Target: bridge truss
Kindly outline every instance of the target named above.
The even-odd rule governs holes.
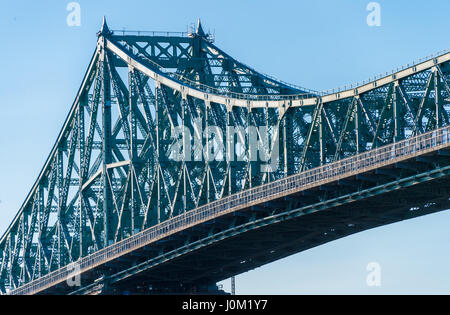
[[[111,292],[118,293],[144,274],[140,288],[159,283],[160,288],[197,283],[206,285],[313,246],[376,226],[448,208],[448,127],[450,123],[450,53],[445,53],[352,89],[326,94],[291,85],[262,74],[231,57],[215,45],[199,23],[196,31],[189,34],[140,34],[112,32],[104,22],[93,57],[63,128],[39,176],[15,218],[0,241],[0,292],[5,293],[91,293],[116,283]],[[202,152],[219,141],[226,144],[224,149],[233,152],[229,159],[208,160]],[[182,160],[171,158],[176,128],[190,131],[191,137],[183,139]],[[85,277],[82,288],[71,288],[62,282],[70,275],[73,264],[78,264]],[[260,155],[270,157],[264,162],[252,156],[251,137],[257,140]],[[221,131],[214,134],[203,134],[210,125]],[[163,263],[174,260],[177,264],[166,270]],[[235,142],[241,145],[242,154],[237,158]],[[154,268],[162,275],[144,273]],[[254,136],[246,131],[257,126]],[[192,154],[185,148],[192,147]]]

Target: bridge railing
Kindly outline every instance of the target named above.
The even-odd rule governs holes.
[[[135,36],[142,36],[161,37],[186,37],[190,36],[188,32],[177,32],[157,31],[149,31],[129,30],[124,29],[122,30],[112,30],[113,34],[116,34],[124,36],[128,35]]]
[[[320,97],[345,91],[359,87],[369,83],[396,73],[432,59],[446,54],[450,52],[450,49],[446,49],[433,54],[416,60],[409,64],[393,69],[389,72],[382,73],[365,80],[335,88],[321,91],[317,91],[297,86],[287,83],[267,74],[261,74],[269,79],[273,80],[296,89],[301,89],[306,92],[294,94],[267,94],[263,95],[259,94],[250,94],[220,90],[219,88],[210,86],[190,79],[185,77],[180,74],[168,71],[163,67],[154,61],[143,55],[139,56],[144,59],[166,75],[187,85],[198,89],[203,92],[225,96],[236,99],[254,101],[290,101],[303,100],[318,97]]]
[[[157,69],[162,73],[167,76],[171,78],[203,92],[230,97],[231,98],[245,100],[263,101],[292,100],[299,100],[312,98],[317,96],[321,93],[308,89],[304,88],[305,92],[300,94],[289,94],[285,95],[279,94],[268,94],[264,95],[258,94],[250,94],[228,91],[224,91],[219,88],[210,86],[188,78],[178,73],[172,72],[167,70],[163,67],[154,61],[142,54],[138,56],[143,59]],[[263,75],[272,80],[277,80],[267,75]],[[287,85],[285,82],[278,81],[281,83]]]
[[[450,146],[450,126],[442,128],[413,137],[328,164],[288,177],[266,184],[223,198],[177,216],[112,245],[98,251],[75,262],[80,273],[88,270],[168,236],[190,227],[232,212],[307,189],[371,170],[433,151]],[[71,264],[35,280],[16,289],[10,294],[31,294],[36,293],[75,276],[73,264]]]
[[[359,87],[396,73],[432,59],[449,53],[450,49],[443,49],[443,50],[415,60],[410,63],[401,66],[386,72],[374,75],[368,79],[345,85],[336,88],[319,91],[317,91],[293,84],[280,80],[274,76],[259,72],[262,75],[269,79],[290,87],[294,89],[304,91],[304,93],[281,95],[276,94],[270,95],[256,95],[234,92],[224,92],[217,88],[202,84],[184,77],[176,73],[165,71],[163,67],[143,55],[142,57],[157,67],[161,71],[170,76],[205,92],[210,93],[229,96],[236,99],[257,100],[299,100],[338,93]],[[174,36],[187,37],[190,32],[173,32],[151,31],[114,30],[114,32],[126,35],[132,35],[163,36],[170,37]],[[236,59],[236,61],[255,72],[257,71],[241,62]]]
[[[390,71],[374,75],[368,79],[349,84],[336,88],[324,90],[320,92],[321,97],[322,96],[342,92],[347,90],[356,88],[375,81],[382,78],[396,73],[409,68],[419,65],[419,64],[440,56],[444,55],[450,52],[450,49],[445,49],[440,51],[422,58],[417,59],[409,63],[396,68]]]

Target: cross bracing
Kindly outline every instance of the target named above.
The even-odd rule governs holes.
[[[141,233],[233,196],[237,193],[271,185],[281,187],[280,180],[363,154],[374,152],[379,148],[427,135],[450,125],[449,52],[356,88],[327,95],[291,86],[259,73],[236,60],[215,46],[200,28],[188,36],[115,35],[105,24],[99,34],[98,44],[80,89],[59,137],[36,182],[14,220],[0,241],[0,290],[5,293],[36,281],[63,268]],[[169,158],[176,127],[188,128],[192,136],[188,141],[195,148],[195,139],[200,139],[200,148],[208,147],[213,137],[203,137],[203,130],[209,126],[220,128],[222,136],[227,136],[227,127],[231,126],[238,130],[248,130],[252,127],[266,127],[267,136],[257,128],[256,138],[271,159],[268,163],[275,165],[270,172],[263,171],[262,162],[251,158],[248,133],[236,131],[231,137],[243,145],[244,158],[206,161],[203,156],[185,155],[180,162]]]

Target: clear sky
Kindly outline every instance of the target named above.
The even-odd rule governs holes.
[[[363,80],[450,47],[448,36],[450,4],[449,0],[414,0],[378,1],[381,11],[381,26],[367,25],[367,0],[317,0],[313,1],[283,0],[263,0],[191,1],[181,0],[147,1],[79,0],[81,11],[81,25],[69,27],[66,20],[70,12],[65,9],[70,1],[60,0],[1,0],[0,5],[0,172],[0,235],[4,232],[28,193],[54,143],[75,96],[96,45],[96,33],[100,28],[102,17],[106,15],[111,29],[174,31],[186,31],[188,25],[201,18],[204,28],[215,32],[217,45],[233,56],[256,69],[292,83],[318,90],[329,89]],[[304,252],[237,276],[237,294],[353,294],[450,293],[450,228],[450,211],[440,213],[363,232]],[[377,262],[381,268],[381,286],[368,286],[365,281],[368,274],[366,267],[370,262]],[[229,289],[229,280],[223,286]]]

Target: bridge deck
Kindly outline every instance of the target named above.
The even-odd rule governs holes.
[[[168,220],[81,259],[77,262],[81,274],[98,267],[162,239],[214,219],[274,200],[356,175],[364,173],[429,153],[450,147],[450,127],[445,127],[392,144],[325,165],[267,184],[247,190],[213,202]],[[10,294],[36,294],[65,281],[70,277],[74,276],[72,266],[66,266],[14,290]]]

